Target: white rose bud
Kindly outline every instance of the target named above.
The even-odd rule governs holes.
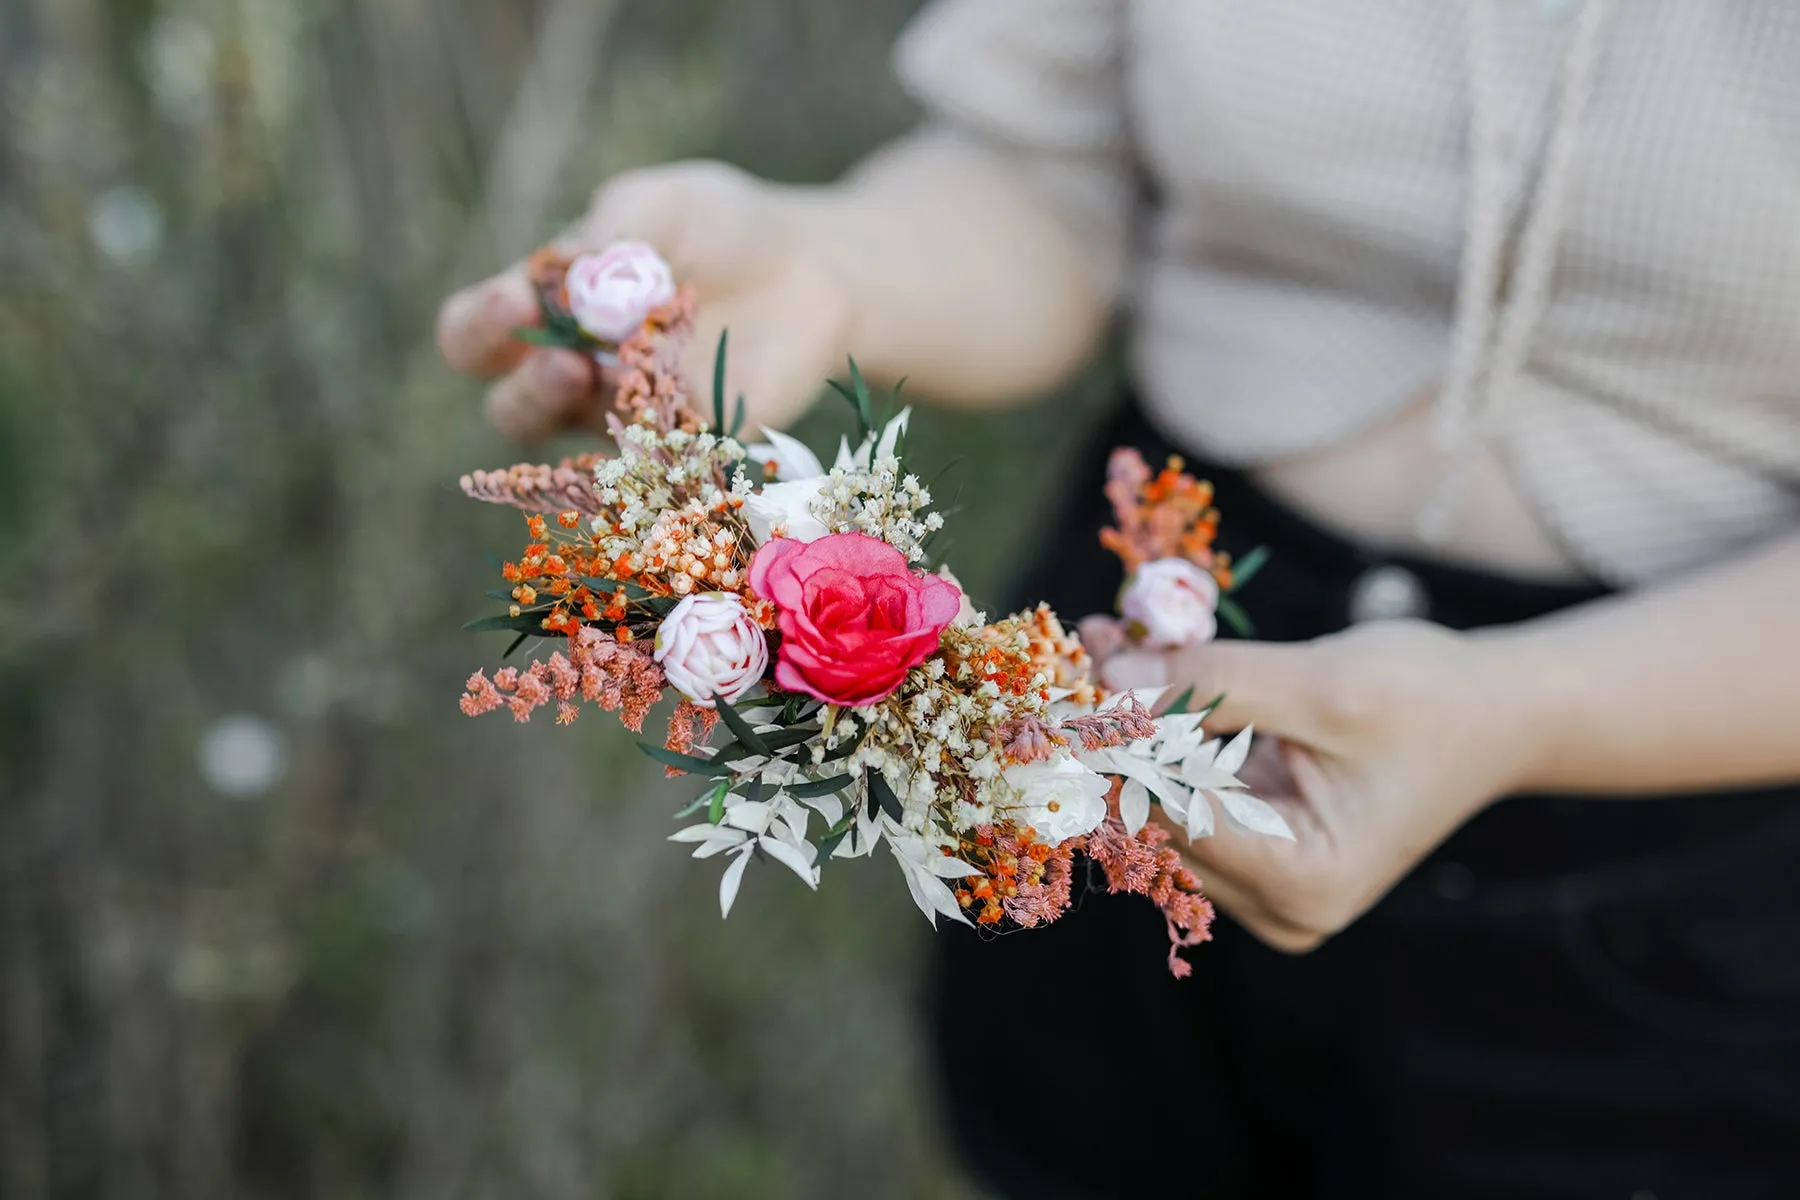
[[[1002,777],[1005,782],[1020,793],[1025,812],[1021,820],[1032,827],[1039,839],[1053,846],[1073,837],[1091,832],[1105,820],[1108,809],[1104,798],[1112,786],[1108,779],[1063,752],[1052,758],[1006,768]]]
[[[1148,648],[1169,649],[1205,643],[1216,635],[1216,612],[1219,596],[1218,584],[1211,574],[1184,558],[1165,558],[1141,565],[1128,579],[1120,599],[1120,611],[1129,632]]]
[[[743,512],[757,546],[766,543],[778,527],[784,530],[784,536],[803,542],[811,542],[828,535],[832,531],[813,514],[811,505],[829,482],[829,476],[815,477],[767,484],[746,498]]]
[[[651,311],[675,298],[676,290],[670,267],[652,247],[642,242],[618,242],[599,253],[579,256],[569,265],[564,280],[570,314],[586,333],[601,341],[620,343],[635,334]]]
[[[660,664],[670,685],[685,697],[704,707],[713,707],[715,694],[732,704],[747,693],[761,680],[769,664],[766,636],[736,596],[717,592],[691,594],[680,601],[663,619],[656,634],[653,657]]]

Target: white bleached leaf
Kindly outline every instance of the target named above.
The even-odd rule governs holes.
[[[1147,743],[1133,743],[1132,746],[1077,754],[1076,759],[1096,771],[1138,781],[1161,803],[1167,804],[1178,786],[1169,772],[1158,767],[1153,760],[1130,751],[1142,745],[1146,754],[1150,751]]]
[[[906,407],[898,414],[887,422],[882,432],[874,457],[879,458],[893,455],[898,444],[899,439],[904,433],[908,426],[911,411],[910,407]]]
[[[931,873],[942,878],[959,878],[984,874],[981,869],[956,858],[940,855],[928,855],[926,862]]]
[[[765,835],[758,840],[758,844],[764,852],[793,871],[811,888],[817,890],[819,873],[812,867],[812,857],[785,841]]]
[[[1127,778],[1123,784],[1119,798],[1119,814],[1128,834],[1135,836],[1149,820],[1151,801],[1150,794],[1145,784],[1137,778]]]
[[[1254,833],[1295,840],[1293,832],[1281,814],[1265,801],[1243,792],[1225,791],[1216,794],[1227,821],[1235,831]]]
[[[735,860],[726,870],[721,879],[719,895],[722,919],[727,918],[736,898],[750,855],[752,844],[746,844]]]
[[[1251,747],[1252,727],[1247,725],[1219,751],[1213,765],[1216,770],[1235,776],[1243,766]]]
[[[723,819],[725,823],[740,829],[759,834],[765,831],[771,817],[771,803],[767,801],[743,801],[727,807]]]
[[[1185,831],[1190,840],[1213,836],[1215,826],[1211,795],[1204,792],[1194,792],[1191,796],[1185,815]]]
[[[675,842],[708,842],[717,841],[732,844],[740,843],[746,836],[742,830],[704,823],[683,828],[670,835],[668,840]]]
[[[808,798],[803,802],[820,813],[828,827],[833,827],[841,820],[843,813],[843,802],[838,794]]]
[[[817,477],[826,473],[816,455],[799,440],[779,431],[761,427],[767,442],[746,446],[746,452],[754,461],[775,466],[777,480],[790,481]]]

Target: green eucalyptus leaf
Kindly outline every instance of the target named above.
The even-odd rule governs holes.
[[[897,795],[881,773],[875,770],[869,770],[865,776],[868,787],[871,803],[897,822],[904,818],[904,809]]]
[[[730,779],[721,779],[710,794],[708,805],[708,816],[711,823],[716,825],[720,823],[724,814],[724,800],[730,788]]]
[[[1245,612],[1230,596],[1222,596],[1218,603],[1217,610],[1238,636],[1244,638],[1254,638],[1256,635],[1254,626]]]
[[[534,632],[541,629],[544,616],[548,614],[548,609],[522,611],[519,615],[503,614],[473,620],[462,626],[462,631],[475,632],[484,632],[504,630]]]
[[[853,815],[841,822],[824,836],[818,844],[813,862],[814,867],[822,865],[831,855],[837,847],[854,828]]]
[[[721,696],[715,695],[714,699],[716,709],[721,719],[738,742],[742,743],[750,752],[759,755],[772,756],[773,752],[761,735],[757,734],[749,723]]]
[[[1247,585],[1260,571],[1266,564],[1272,554],[1268,545],[1259,545],[1250,551],[1232,565],[1232,586],[1228,591],[1235,593]]]
[[[725,382],[727,355],[728,331],[722,328],[716,350],[713,377],[713,389],[714,431],[723,434],[725,430],[726,401],[725,396]]]
[[[847,774],[841,774],[829,778],[786,785],[782,790],[796,799],[804,799],[817,798],[835,794],[850,786],[854,781],[853,777]]]
[[[654,744],[639,742],[638,746],[643,753],[655,760],[685,773],[714,778],[730,776],[729,768],[724,763],[675,752]]]

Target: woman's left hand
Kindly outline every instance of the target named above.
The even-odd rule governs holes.
[[[1176,693],[1192,684],[1197,701],[1225,695],[1206,727],[1223,731],[1255,726],[1253,750],[1240,778],[1285,815],[1296,841],[1230,831],[1190,842],[1176,832],[1210,896],[1261,939],[1291,953],[1309,951],[1362,915],[1444,838],[1488,803],[1525,780],[1531,756],[1523,717],[1530,696],[1508,676],[1504,649],[1424,622],[1375,622],[1308,643],[1215,642],[1158,655],[1122,649],[1105,658],[1101,674],[1113,688],[1167,685]]]

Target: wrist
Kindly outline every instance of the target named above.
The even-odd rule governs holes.
[[[1495,785],[1493,797],[1546,790],[1553,786],[1555,762],[1569,726],[1566,700],[1570,667],[1568,656],[1556,654],[1530,626],[1508,626],[1464,634],[1469,647],[1471,677],[1485,700],[1493,736],[1490,743],[1497,748],[1493,770]]]

